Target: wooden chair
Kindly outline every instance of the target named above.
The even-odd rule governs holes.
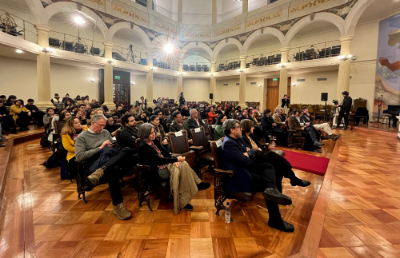
[[[208,147],[208,141],[205,135],[205,129],[202,127],[194,129],[190,129],[191,137],[192,135],[193,145],[196,146],[200,146],[204,148],[197,150],[197,157],[202,161],[209,165],[209,169],[211,169],[214,164],[214,158]],[[196,130],[200,130],[197,133]]]
[[[289,130],[288,123],[288,121],[286,121],[285,124],[288,129],[287,128],[288,136],[287,140],[288,144],[288,147],[295,147],[295,149],[302,148],[304,147],[305,142],[305,138],[301,136],[297,136],[293,135],[297,132],[300,132],[300,130]]]
[[[214,196],[215,206],[217,210],[215,214],[219,217],[220,210],[226,210],[226,207],[224,205],[224,201],[227,199],[234,199],[241,202],[251,202],[256,194],[256,192],[230,192],[226,191],[225,186],[226,188],[226,183],[229,178],[234,176],[233,170],[224,170],[220,168],[220,163],[219,159],[220,155],[220,148],[218,148],[215,141],[211,141],[210,144],[211,151],[215,161],[215,166],[214,171],[215,169],[214,188]]]
[[[217,139],[213,139],[213,134],[215,126],[216,125],[208,125],[208,131],[210,139],[211,140],[219,140]]]

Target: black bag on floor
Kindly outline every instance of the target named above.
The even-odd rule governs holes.
[[[40,145],[44,148],[50,147],[49,146],[50,142],[48,140],[48,135],[45,133],[44,133],[40,141]]]
[[[49,157],[47,161],[45,161],[42,165],[46,167],[47,168],[54,168],[59,167],[61,166],[61,162],[62,156],[61,156],[59,151],[56,151]]]

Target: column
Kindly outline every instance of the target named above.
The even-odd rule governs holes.
[[[212,25],[218,24],[217,23],[217,0],[212,0]]]
[[[37,80],[38,98],[36,102],[37,107],[43,110],[49,107],[52,107],[53,105],[50,100],[51,100],[51,96],[50,73],[50,53],[46,53],[40,50],[37,57]],[[34,25],[37,31],[38,37],[38,45],[43,48],[49,47],[49,41],[48,34],[50,30],[49,26],[43,25]]]
[[[178,21],[181,25],[183,22],[183,0],[178,0]]]
[[[147,106],[149,107],[153,107],[155,106],[153,102],[153,70],[150,69],[150,67],[153,67],[153,56],[148,55],[148,59],[147,61],[149,68],[149,70],[146,76],[146,92]]]
[[[148,10],[152,10],[153,2],[153,0],[147,0],[147,6]]]
[[[213,95],[213,100],[212,98],[211,103],[215,102],[216,96],[216,78],[214,76],[210,76],[210,90],[209,90]],[[216,71],[216,62],[214,61],[215,62],[211,62],[211,67],[210,71],[213,75]]]
[[[244,14],[248,12],[248,0],[242,0],[242,14]]]
[[[103,105],[106,105],[110,110],[115,108],[115,105],[113,99],[113,95],[114,91],[113,86],[113,67],[112,63],[109,63],[107,61],[104,67],[104,101]],[[108,60],[112,59],[112,51],[113,43],[106,42],[105,44],[104,42],[105,52],[105,56],[106,60]]]
[[[181,74],[183,71],[183,62],[181,59],[179,62],[179,73],[180,73],[177,80],[177,93],[176,97],[175,102],[178,101],[179,103],[179,97],[181,92],[183,92],[183,75]]]
[[[245,103],[246,101],[246,76],[244,72],[245,71],[240,72],[240,77],[239,96],[239,104],[242,108],[247,106],[246,105]],[[240,58],[241,62],[240,65],[240,69],[244,70],[246,67],[246,55],[241,55]]]
[[[287,95],[287,90],[288,84],[287,86],[288,78],[287,68],[286,67],[284,68],[280,68],[279,88],[278,104],[279,102],[280,104],[280,98],[281,100],[286,93]],[[286,47],[281,49],[281,63],[287,63],[288,61],[288,52],[290,48]]]
[[[340,66],[339,64],[338,76],[337,99],[338,99],[340,103],[343,98],[342,93],[344,91],[348,91],[349,93],[350,75],[350,69],[351,59],[349,59],[345,61],[341,61]],[[341,55],[346,55],[346,56],[351,54],[350,50],[351,42],[353,37],[354,36],[350,35],[348,36],[344,36],[339,38],[341,42]]]

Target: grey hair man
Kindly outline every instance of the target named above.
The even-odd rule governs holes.
[[[101,159],[102,155],[109,152],[109,148],[112,148],[112,143],[113,141],[109,132],[105,129],[107,118],[101,114],[96,114],[92,117],[90,129],[81,133],[76,139],[75,148],[75,154],[76,162],[89,162],[88,166],[90,171],[96,170],[88,176],[89,181],[94,185],[99,184],[100,179],[108,181],[111,196],[114,207],[113,213],[120,219],[122,220],[131,218],[131,213],[125,208],[119,185],[119,174],[116,169],[116,165],[121,165],[126,157],[132,154],[130,148],[124,148],[105,162],[106,163],[101,164],[103,159]]]
[[[190,112],[190,116],[187,121],[187,126],[188,124],[189,129],[194,129],[202,127],[204,128],[206,135],[208,135],[208,129],[201,118],[200,116],[199,118],[199,112],[195,109],[191,109]]]

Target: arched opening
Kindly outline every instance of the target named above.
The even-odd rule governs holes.
[[[291,62],[311,60],[315,59],[333,57],[340,55],[341,45],[339,38],[341,37],[341,33],[337,26],[329,22],[320,20],[311,22],[306,25],[297,31],[289,43],[288,47],[290,47],[288,54],[288,61]]]
[[[125,61],[127,62],[140,64],[147,65],[147,46],[140,35],[134,31],[127,28],[123,28],[116,31],[112,39],[113,47],[113,58],[117,60]]]
[[[211,68],[210,58],[208,54],[204,49],[200,48],[193,48],[185,52],[183,59],[184,60],[183,67],[183,71],[188,72],[209,72]]]
[[[49,20],[48,25],[51,29],[49,33],[49,44],[51,48],[56,48],[77,53],[98,56],[104,56],[104,46],[103,44],[104,38],[99,28],[97,20],[94,20],[83,12],[75,11],[69,12],[60,12],[53,15]],[[102,20],[99,17],[98,20]]]
[[[239,69],[240,67],[240,57],[241,53],[237,45],[233,44],[227,44],[221,48],[216,54],[215,58],[216,64],[216,72],[223,71]]]
[[[281,43],[279,39],[275,35],[267,34],[262,34],[257,38],[249,45],[246,53],[247,57],[247,61],[250,67],[257,66],[272,65],[280,62],[280,57],[281,53],[280,49],[281,47]]]

